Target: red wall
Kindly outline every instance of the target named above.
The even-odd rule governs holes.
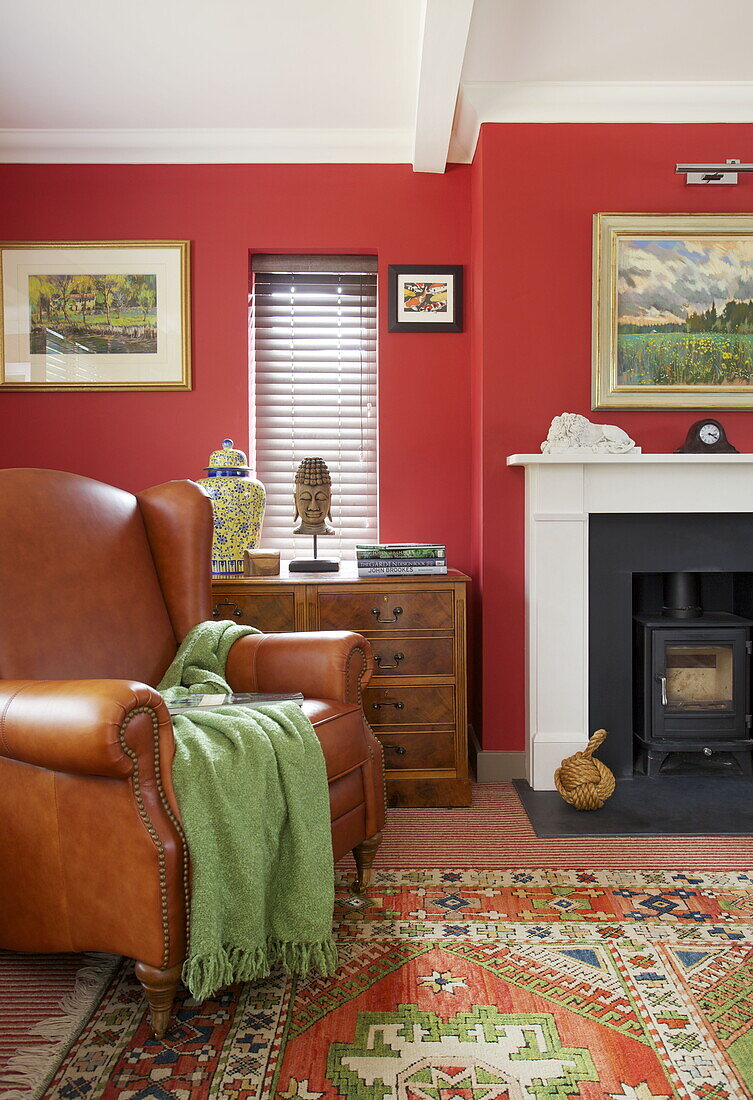
[[[380,261],[380,534],[387,540],[446,540],[453,564],[473,574],[477,684],[483,680],[483,742],[486,749],[522,748],[524,735],[523,471],[505,467],[507,453],[537,451],[553,416],[565,410],[590,415],[591,240],[593,212],[753,211],[753,182],[746,177],[737,188],[689,188],[673,173],[674,163],[745,157],[753,125],[485,125],[473,167],[451,167],[445,175],[415,175],[408,166],[0,166],[0,240],[183,238],[192,240],[194,390],[186,394],[0,394],[0,465],[35,465],[69,469],[134,489],[172,477],[198,477],[210,450],[226,435],[248,446],[246,298],[248,251],[374,252]],[[466,332],[458,335],[386,333],[386,268],[390,262],[463,263],[466,276]],[[671,451],[700,412],[604,412],[593,418],[621,424],[646,451]],[[753,414],[721,413],[730,438],[740,450],[753,451]]]
[[[753,212],[753,180],[745,176],[737,187],[689,187],[673,172],[676,162],[718,162],[734,156],[744,159],[753,139],[752,125],[494,125],[484,125],[474,165],[473,257],[476,295],[474,360],[481,436],[479,521],[481,533],[479,584],[483,589],[482,644],[484,659],[483,692],[483,743],[486,750],[524,747],[524,619],[523,470],[504,465],[507,454],[538,451],[553,416],[564,411],[581,413],[599,421],[619,424],[648,452],[670,452],[683,442],[687,428],[702,412],[590,412],[592,216],[596,212]],[[714,413],[725,424],[730,441],[742,451],[753,452],[753,412]]]
[[[470,334],[391,334],[386,331],[386,275],[389,262],[469,264],[470,167],[456,167],[444,175],[415,175],[408,165],[216,166],[7,166],[0,168],[0,240],[190,239],[192,247],[193,392],[179,393],[0,394],[0,466],[30,465],[70,470],[135,490],[170,478],[199,477],[210,453],[227,435],[248,449],[247,273],[249,252],[361,252],[378,254],[380,267],[380,498],[382,539],[445,541],[454,566],[470,569],[469,420]]]

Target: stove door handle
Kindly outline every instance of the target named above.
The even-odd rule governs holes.
[[[666,676],[657,675],[656,679],[659,683],[661,687],[661,704],[666,707],[668,705],[667,688],[667,680]]]

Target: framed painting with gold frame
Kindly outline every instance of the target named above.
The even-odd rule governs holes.
[[[641,215],[599,213],[594,217],[592,408],[659,409],[753,409],[753,214]]]
[[[153,241],[67,242],[15,242],[0,245],[0,389],[19,391],[186,390],[191,388],[189,278],[189,241]]]

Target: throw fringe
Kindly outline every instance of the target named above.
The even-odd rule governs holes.
[[[221,946],[219,950],[208,955],[189,957],[183,965],[182,979],[196,1001],[200,1002],[211,996],[220,988],[241,981],[253,981],[267,977],[274,966],[281,965],[286,972],[302,977],[316,970],[325,978],[337,972],[338,952],[333,937],[325,940],[311,943],[285,942],[270,938],[265,947],[246,948]]]
[[[60,1059],[96,1006],[106,983],[112,975],[120,961],[118,956],[95,954],[85,954],[83,958],[86,964],[77,973],[73,989],[62,998],[58,1006],[60,1015],[40,1021],[28,1030],[28,1034],[46,1041],[20,1048],[9,1061],[0,1079],[0,1084],[11,1086],[0,1091],[0,1100],[36,1100],[45,1088]]]

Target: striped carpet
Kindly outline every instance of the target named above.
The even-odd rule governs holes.
[[[595,869],[743,870],[753,867],[753,837],[713,837],[538,838],[511,783],[474,784],[472,806],[458,809],[391,809],[383,842],[377,854],[375,868],[397,868],[506,869],[510,868]]]
[[[51,1076],[59,1061],[58,1051],[67,1049],[87,1020],[119,963],[119,958],[102,955],[38,955],[0,951],[0,1100],[29,1100],[37,1092],[29,1088],[29,1081],[43,1082]]]
[[[61,1001],[73,988],[77,971],[81,966],[81,957],[61,955],[36,956],[21,954],[0,953],[0,1066],[5,1066],[16,1053],[17,1049],[29,1041],[29,1032],[43,1020],[62,1015],[58,1007]]]

